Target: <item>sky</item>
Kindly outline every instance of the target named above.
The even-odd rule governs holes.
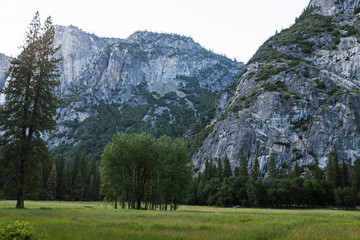
[[[48,0],[1,0],[0,23],[0,52],[14,57],[20,52],[20,47],[23,43],[26,30],[36,11],[39,11],[41,19],[45,20],[47,16],[51,16],[54,24],[67,26],[72,25],[78,27],[86,32],[95,34],[101,37],[126,38],[134,32],[140,30],[144,30],[162,33],[174,33],[191,37],[202,46],[215,52],[246,63],[256,51],[258,47],[277,31],[289,27],[301,13],[308,4],[309,0],[49,0]]]

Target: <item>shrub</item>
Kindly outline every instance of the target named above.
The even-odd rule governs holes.
[[[325,89],[325,85],[323,81],[319,81],[317,78],[316,80],[314,80],[317,85],[318,88],[321,89]]]
[[[288,68],[285,66],[274,67],[273,65],[266,65],[260,72],[257,76],[256,79],[256,81],[266,80],[267,79],[271,76],[275,75],[281,72],[286,70]]]
[[[354,14],[357,15],[359,12],[360,14],[360,7],[358,7],[354,10]]]
[[[355,26],[346,25],[341,28],[341,29],[346,31],[347,33],[346,37],[347,36],[352,36],[356,34],[357,32],[357,30],[353,27]]]
[[[10,240],[14,239],[19,240],[29,240],[34,239],[33,236],[33,228],[30,224],[29,222],[15,221],[16,222],[12,225],[8,225],[0,228],[0,239],[5,240]]]
[[[266,91],[273,92],[278,91],[278,88],[275,84],[268,82],[261,85],[261,87]]]

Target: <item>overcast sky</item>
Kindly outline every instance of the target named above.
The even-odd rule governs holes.
[[[210,49],[217,53],[224,54],[231,58],[235,58],[239,61],[247,62],[261,44],[278,30],[289,27],[308,4],[310,0],[175,0],[54,0],[1,0],[0,23],[0,52],[15,57],[19,52],[19,47],[23,42],[27,27],[37,10],[39,11],[42,20],[51,15],[54,24],[61,25],[74,25],[87,32],[106,37],[126,38],[137,30],[144,30],[168,33],[175,33],[191,37],[205,48]]]

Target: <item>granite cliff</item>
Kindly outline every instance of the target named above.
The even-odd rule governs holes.
[[[57,55],[63,59],[59,65],[61,86],[57,90],[57,94],[62,97],[63,102],[56,116],[58,127],[57,131],[50,135],[44,136],[48,141],[51,149],[57,153],[64,153],[68,155],[78,147],[89,154],[95,153],[98,157],[106,144],[116,132],[125,131],[129,133],[146,131],[158,136],[165,134],[175,137],[183,136],[195,124],[197,129],[201,128],[202,121],[213,117],[212,108],[217,95],[235,79],[243,69],[244,64],[234,61],[205,49],[188,37],[172,34],[162,34],[144,31],[136,32],[126,39],[102,38],[95,35],[86,33],[73,26],[55,26],[55,46],[62,45]],[[1,74],[9,67],[10,58],[0,54],[0,68]],[[4,86],[6,78],[4,74],[0,76],[0,87]]]
[[[326,166],[328,154],[336,149],[341,159],[352,162],[360,156],[360,7],[360,0],[313,0],[291,27],[276,34],[266,41],[247,64],[241,76],[223,92],[217,103],[216,116],[204,131],[207,136],[201,147],[199,147],[193,156],[195,167],[201,171],[204,167],[205,158],[221,158],[228,155],[233,167],[238,166],[240,156],[248,158],[248,168],[252,167],[255,157],[259,159],[263,176],[267,175],[267,166],[271,155],[275,156],[277,167],[280,173],[287,173],[291,171],[296,162],[300,165],[317,164],[324,169]]]

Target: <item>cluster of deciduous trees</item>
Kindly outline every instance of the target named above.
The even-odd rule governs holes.
[[[199,173],[197,177],[193,178],[193,184],[189,204],[228,206],[257,207],[313,207],[342,206],[348,208],[353,208],[359,203],[360,185],[360,159],[357,160],[353,166],[344,162],[340,163],[337,153],[335,151],[330,153],[326,172],[319,168],[317,164],[313,164],[301,166],[296,165],[291,173],[287,174],[280,174],[276,166],[274,156],[270,158],[268,165],[267,177],[262,180],[258,160],[256,159],[253,164],[249,175],[248,168],[248,160],[242,157],[240,160],[240,166],[236,167],[234,173],[229,173],[229,162],[228,158],[213,160],[206,160],[204,172]]]
[[[128,208],[163,209],[167,210],[168,203],[172,209],[176,210],[176,205],[184,201],[188,194],[188,190],[191,180],[191,158],[186,143],[180,139],[173,140],[169,137],[165,136],[157,139],[151,135],[146,133],[130,135],[123,133],[114,136],[112,140],[105,148],[102,158],[102,164],[104,176],[104,191],[108,200],[122,201],[122,207],[125,208],[127,203]]]

